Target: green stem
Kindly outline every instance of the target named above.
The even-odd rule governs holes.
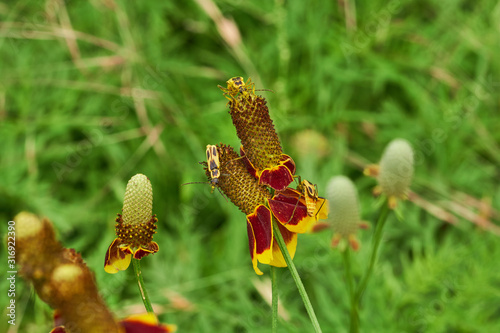
[[[345,250],[343,252],[343,259],[344,267],[346,274],[346,282],[348,289],[350,299],[352,299],[354,295],[354,290],[353,283],[354,283],[351,269],[350,250],[348,246],[347,246]]]
[[[374,234],[372,251],[369,265],[366,272],[363,277],[354,295],[354,300],[351,305],[351,326],[350,333],[359,332],[359,305],[370,278],[373,272],[373,269],[376,261],[385,223],[390,210],[388,204],[388,200],[385,201],[381,208],[377,222],[376,228]]]
[[[139,288],[144,305],[148,313],[154,313],[148,294],[146,289],[144,283],[140,266],[140,260],[138,259],[132,259],[135,276],[136,276]]]
[[[295,282],[311,321],[316,333],[322,332],[319,323],[317,319],[313,308],[303,284],[292,260],[282,236],[276,221],[273,217],[273,223],[274,237],[277,242],[292,276]]]
[[[276,333],[277,332],[278,322],[278,294],[277,279],[277,275],[276,273],[277,269],[273,266],[271,266],[271,271],[272,293],[272,333]]]
[[[357,315],[357,306],[355,306],[356,302],[355,294],[354,289],[354,280],[351,268],[350,249],[348,245],[342,253],[344,267],[346,274],[346,284],[348,289],[351,312],[350,315],[350,324],[351,322],[350,331],[352,333],[359,331],[359,323]]]

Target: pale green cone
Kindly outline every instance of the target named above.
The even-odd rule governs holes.
[[[122,213],[123,224],[128,225],[130,224],[135,225],[148,222],[151,218],[152,214],[153,195],[151,182],[149,180],[144,174],[137,174],[129,180],[126,188]]]
[[[329,181],[327,187],[327,197],[330,207],[330,214],[329,216],[332,222],[332,226],[334,231],[334,238],[332,242],[332,246],[337,246],[342,239],[347,240],[355,251],[359,248],[359,244],[356,239],[356,234],[360,224],[359,202],[356,188],[350,179],[344,176],[336,176]],[[345,247],[344,243],[340,243],[340,248],[342,251]]]
[[[405,139],[395,139],[389,143],[384,152],[379,165],[378,181],[382,192],[389,197],[394,197],[398,199],[405,199],[407,195],[412,179],[414,171],[414,154],[411,146]]]

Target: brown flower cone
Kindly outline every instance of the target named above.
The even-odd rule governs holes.
[[[220,174],[218,186],[223,193],[244,213],[248,215],[254,212],[255,208],[259,205],[265,205],[267,201],[271,196],[265,186],[259,185],[257,180],[249,174],[245,164],[238,154],[234,150],[231,146],[221,144],[217,146],[220,163]],[[205,168],[207,177],[211,180],[211,175],[208,169]]]
[[[254,95],[255,94],[241,94],[230,103],[230,114],[238,136],[244,148],[246,156],[257,170],[261,171],[266,168],[277,166],[283,153],[279,139],[270,116],[266,101],[263,97]]]

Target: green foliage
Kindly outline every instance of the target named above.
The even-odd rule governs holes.
[[[414,191],[433,204],[456,199],[459,192],[478,198],[491,198],[493,207],[500,210],[500,121],[498,117],[500,80],[498,29],[500,7],[492,1],[377,1],[356,4],[357,31],[348,34],[343,10],[336,1],[216,1],[222,15],[235,21],[243,42],[234,48],[225,42],[213,20],[199,4],[212,1],[66,1],[65,7],[57,7],[57,1],[36,1],[0,2],[0,220],[7,221],[24,209],[53,220],[63,244],[78,250],[96,275],[96,280],[108,305],[121,318],[142,305],[131,269],[112,276],[103,272],[104,253],[114,237],[114,218],[121,210],[126,183],[136,172],[149,176],[154,192],[153,212],[158,216],[158,253],[142,260],[143,275],[153,304],[161,305],[160,321],[177,324],[180,332],[269,332],[272,311],[254,287],[244,215],[207,185],[180,186],[186,182],[206,180],[198,161],[204,160],[206,145],[222,142],[239,147],[222,92],[216,86],[235,76],[251,77],[257,88],[273,89],[275,93],[263,91],[285,150],[297,161],[297,173],[317,184],[321,195],[330,176],[342,174],[350,177],[359,189],[363,219],[374,222],[377,209],[369,192],[376,182],[363,176],[357,161],[377,163],[385,145],[398,136],[411,142],[416,152]],[[387,223],[378,263],[360,307],[362,332],[500,332],[500,279],[497,261],[500,251],[498,236],[473,227],[469,220],[460,217],[458,226],[449,225],[409,201],[400,206],[401,222],[392,215]],[[296,264],[324,332],[348,332],[348,304],[341,255],[330,248],[331,233],[299,235]],[[50,309],[18,278],[18,322],[20,331],[47,332],[52,325]],[[304,332],[312,329],[295,286],[286,269],[278,269],[280,294],[291,321],[279,323],[279,332]],[[371,230],[361,233],[361,251],[354,258],[353,273],[358,277],[369,262]],[[192,305],[184,309],[172,302],[174,292],[187,299]],[[0,303],[5,310],[7,282],[1,281]],[[3,245],[0,256],[3,267],[7,266]],[[8,328],[4,315],[0,330]]]

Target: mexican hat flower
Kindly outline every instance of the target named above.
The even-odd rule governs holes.
[[[256,96],[254,84],[250,82],[250,78],[245,84],[241,77],[236,77],[227,81],[227,88],[219,87],[223,90],[224,94],[229,100],[230,114],[238,136],[242,145],[241,154],[245,156],[246,164],[249,171],[252,174],[259,180],[259,185],[267,185],[276,190],[284,190],[293,180],[293,176],[295,172],[295,164],[291,157],[283,153],[279,139],[269,114],[269,110],[266,104],[266,100],[261,96]]]
[[[36,215],[26,212],[21,212],[14,218],[17,244],[18,244],[16,256],[19,271],[26,280],[33,284],[34,288],[40,299],[53,308],[55,328],[50,331],[54,333],[75,332],[137,333],[142,332],[175,332],[175,325],[167,325],[159,323],[155,315],[151,314],[134,315],[122,320],[117,321],[99,294],[96,283],[94,273],[90,271],[80,254],[73,249],[65,248],[56,238],[52,223],[47,219],[40,220]]]
[[[146,255],[156,253],[159,249],[158,244],[152,240],[157,228],[156,224],[157,218],[152,213],[152,203],[153,199],[151,182],[144,174],[137,174],[130,179],[126,188],[122,212],[116,219],[115,231],[117,236],[109,247],[106,253],[104,268],[106,272],[113,274],[121,270],[127,269],[130,264],[132,256],[136,259],[140,259]]]
[[[254,270],[259,275],[263,274],[257,266],[257,262],[279,267],[286,267],[286,263],[277,243],[274,238],[273,223],[273,216],[279,220],[278,226],[292,259],[295,253],[297,244],[297,233],[305,231],[315,218],[307,216],[307,210],[305,199],[301,200],[299,192],[293,189],[288,192],[277,195],[273,197],[265,186],[259,184],[258,180],[249,173],[244,161],[234,150],[231,146],[221,144],[216,147],[220,164],[220,175],[217,185],[222,192],[246,215],[247,229],[250,253]],[[205,166],[206,176],[211,180],[211,171]]]
[[[376,178],[379,184],[374,190],[375,195],[384,194],[388,197],[390,208],[394,209],[397,205],[398,200],[402,200],[406,199],[413,176],[414,170],[414,154],[411,145],[405,139],[393,139],[385,149],[379,164],[377,165],[370,165],[364,170],[365,175],[372,176]]]

